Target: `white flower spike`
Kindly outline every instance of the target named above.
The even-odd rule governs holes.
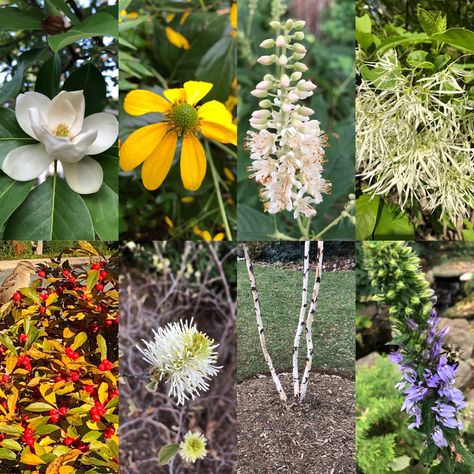
[[[103,171],[98,162],[88,156],[102,153],[112,146],[118,135],[118,121],[111,113],[97,113],[84,118],[85,102],[83,91],[66,92],[62,91],[52,100],[40,93],[28,92],[18,95],[16,103],[16,118],[21,128],[31,137],[41,143],[16,148],[8,153],[1,168],[9,176],[18,181],[26,181],[37,178],[56,160],[60,162],[64,171],[65,179],[72,190],[80,194],[92,194],[99,190],[103,181]]]
[[[169,389],[169,395],[177,399],[177,403],[182,405],[190,397],[194,400],[198,392],[209,390],[209,385],[206,380],[217,374],[220,367],[215,365],[217,358],[217,353],[214,349],[219,345],[213,345],[214,341],[205,334],[198,331],[191,318],[191,321],[170,323],[154,332],[154,341],[143,341],[145,348],[136,347],[143,355],[144,360],[153,366],[150,376],[151,380],[147,387],[152,391],[156,391],[159,382],[163,380],[167,382]]]

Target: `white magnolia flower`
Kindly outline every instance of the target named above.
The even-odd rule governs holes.
[[[193,463],[199,459],[203,459],[207,455],[207,451],[206,447],[207,441],[206,437],[202,433],[189,431],[185,435],[183,440],[180,444],[179,448],[180,448],[179,452],[181,456],[185,461]]]
[[[61,163],[66,181],[73,191],[82,194],[96,193],[102,185],[103,177],[102,168],[98,162],[88,156],[102,153],[112,146],[118,135],[118,121],[111,113],[97,113],[84,118],[85,102],[83,91],[66,92],[62,91],[52,100],[40,93],[28,92],[18,95],[16,103],[16,118],[21,128],[31,137],[41,143],[23,146],[10,151],[3,162],[2,170],[10,177],[18,181],[27,181],[40,177],[56,159]]]
[[[209,386],[206,380],[217,374],[220,367],[216,366],[217,353],[214,349],[219,346],[212,343],[215,342],[205,334],[197,330],[192,321],[170,323],[154,332],[154,341],[143,341],[145,348],[137,347],[145,360],[153,366],[151,374],[151,381],[147,388],[155,392],[159,382],[165,380],[169,387],[169,395],[176,398],[178,404],[183,404],[190,397],[194,400],[199,391],[207,391]]]

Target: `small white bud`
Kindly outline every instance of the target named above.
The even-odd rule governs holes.
[[[289,87],[290,83],[290,79],[288,75],[287,74],[283,74],[280,81],[282,87],[286,88]]]
[[[279,35],[276,40],[275,43],[276,46],[278,47],[282,47],[286,45],[286,40],[284,36],[283,35]]]
[[[297,20],[296,22],[295,20],[293,27],[298,30],[304,29],[306,22],[302,20]]]
[[[298,113],[303,116],[310,116],[314,114],[314,112],[312,109],[303,106],[298,109]]]
[[[290,30],[294,28],[294,21],[292,19],[288,19],[285,24],[285,29]]]
[[[300,41],[304,40],[305,36],[304,32],[300,31],[298,31],[294,33],[293,37],[296,41]]]
[[[278,64],[282,66],[286,66],[288,62],[288,59],[286,55],[281,55],[278,59]]]
[[[267,91],[263,90],[259,90],[255,89],[256,90],[251,91],[251,95],[252,95],[258,98],[263,98],[267,97],[268,94]]]
[[[269,117],[271,115],[270,111],[266,110],[257,110],[252,113],[252,117],[253,117],[256,119],[260,119]]]
[[[292,60],[296,60],[297,61],[303,59],[305,56],[305,54],[302,54],[294,52],[291,58]]]
[[[281,28],[282,25],[281,24],[279,21],[271,21],[269,24],[269,25],[271,28],[276,30],[277,29]]]
[[[300,97],[296,94],[294,92],[290,92],[288,95],[288,98],[290,102],[295,103],[299,101]]]
[[[259,102],[259,107],[264,108],[268,108],[272,107],[272,104],[270,100],[266,99],[263,100]]]
[[[281,108],[283,112],[287,113],[291,111],[292,110],[292,106],[288,103],[284,103]]]
[[[307,52],[306,48],[303,45],[299,43],[296,43],[292,45],[293,49],[296,53],[305,55]]]
[[[269,81],[265,81],[265,80],[258,83],[255,88],[259,90],[263,90],[265,91],[270,89],[273,87],[273,83]]]
[[[260,45],[261,48],[269,49],[274,47],[275,45],[275,40],[270,38],[271,39],[267,39],[261,42]]]
[[[265,74],[263,78],[263,80],[268,81],[273,81],[275,79],[273,75],[271,74]]]
[[[290,79],[293,81],[297,81],[301,79],[302,75],[302,73],[297,71],[291,74]]]
[[[270,65],[274,64],[275,60],[275,58],[272,54],[272,56],[265,55],[260,57],[257,60],[257,62],[263,65]]]
[[[297,62],[296,64],[295,62],[294,68],[295,70],[300,72],[304,72],[308,71],[308,67],[303,63]]]

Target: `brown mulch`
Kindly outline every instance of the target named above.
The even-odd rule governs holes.
[[[255,473],[346,474],[355,472],[355,433],[354,380],[336,375],[313,373],[304,404],[293,404],[287,409],[280,403],[271,376],[261,376],[246,380],[237,385],[238,412],[238,473],[245,474]],[[280,374],[287,396],[292,396],[292,374]]]

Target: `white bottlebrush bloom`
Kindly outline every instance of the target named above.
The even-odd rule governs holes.
[[[317,120],[309,120],[314,111],[298,102],[311,97],[316,86],[309,80],[302,79],[302,73],[308,69],[304,64],[299,62],[306,54],[304,46],[296,41],[304,40],[304,34],[301,30],[305,23],[289,20],[285,23],[271,22],[271,26],[276,30],[276,39],[265,40],[260,46],[266,49],[276,47],[276,55],[270,55],[259,57],[259,63],[273,67],[277,62],[279,73],[276,77],[267,73],[251,94],[261,99],[259,105],[261,109],[254,111],[249,123],[258,132],[252,131],[247,132],[247,145],[252,163],[249,169],[251,178],[263,186],[260,195],[266,211],[272,214],[286,210],[293,212],[296,219],[301,215],[309,218],[317,214],[314,206],[322,201],[322,193],[330,192],[331,184],[322,177],[326,138]]]
[[[396,196],[401,207],[419,200],[422,209],[431,212],[438,211],[452,219],[469,216],[474,203],[474,148],[471,143],[474,132],[474,101],[461,85],[466,72],[454,64],[425,78],[417,79],[416,70],[406,71],[402,69],[394,51],[390,51],[375,63],[366,63],[381,75],[373,81],[363,79],[359,88],[356,102],[357,162],[360,175],[368,185],[366,192],[386,196]]]
[[[206,437],[202,433],[189,431],[185,435],[183,440],[180,444],[179,449],[179,454],[185,461],[193,463],[200,459],[202,459],[207,455],[207,451],[206,447],[207,441]]]
[[[118,137],[118,121],[111,113],[96,113],[84,118],[85,102],[83,91],[67,92],[63,91],[52,100],[38,92],[27,92],[17,97],[15,114],[20,127],[31,137],[41,143],[16,148],[7,154],[1,169],[13,179],[19,181],[27,181],[37,178],[46,171],[55,160],[61,163],[66,181],[72,190],[81,194],[90,194],[98,191],[103,181],[103,171],[98,162],[89,156],[99,154],[110,148]]]
[[[212,376],[216,375],[221,367],[215,365],[218,353],[214,350],[219,346],[204,333],[199,331],[192,321],[170,323],[154,332],[154,340],[150,341],[143,340],[144,348],[137,346],[147,362],[153,366],[151,371],[149,389],[155,392],[159,382],[164,380],[169,387],[169,395],[177,399],[177,404],[184,404],[191,396],[193,400],[200,391],[207,391],[209,387],[207,381]]]

